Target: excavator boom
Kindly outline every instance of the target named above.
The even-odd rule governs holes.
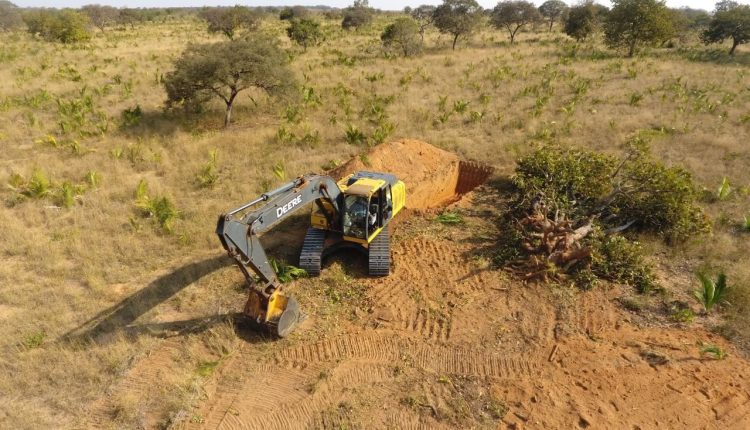
[[[268,230],[309,203],[316,202],[320,208],[326,210],[326,217],[330,218],[329,225],[336,225],[339,219],[342,192],[334,180],[328,176],[310,174],[299,177],[288,183],[220,216],[218,220],[216,232],[224,248],[234,260],[244,275],[251,289],[244,313],[250,317],[257,323],[266,327],[276,334],[282,337],[291,332],[299,319],[299,307],[294,299],[285,295],[278,279],[259,239],[259,235]],[[320,199],[325,199],[327,204],[320,204]],[[257,283],[251,272],[260,279]]]

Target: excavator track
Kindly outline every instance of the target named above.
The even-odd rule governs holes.
[[[304,269],[310,276],[316,276],[320,275],[322,254],[326,237],[326,231],[314,228],[309,228],[307,231],[300,256],[300,268]]]
[[[390,242],[389,229],[386,227],[373,239],[368,248],[369,272],[370,276],[388,276],[390,271]]]

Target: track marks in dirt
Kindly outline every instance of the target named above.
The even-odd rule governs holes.
[[[280,352],[277,356],[278,363],[285,363],[289,366],[309,364],[324,361],[354,359],[362,359],[392,363],[402,361],[410,363],[419,368],[439,373],[504,378],[520,375],[531,375],[539,371],[540,361],[528,355],[511,356],[489,353],[482,350],[459,347],[433,345],[412,339],[404,338],[397,338],[390,334],[381,333],[349,335],[312,344],[303,345]]]
[[[571,312],[571,325],[579,331],[591,336],[598,336],[605,332],[615,328],[620,318],[620,314],[612,300],[608,299],[603,291],[590,291],[582,292],[578,297],[578,303],[575,304]]]

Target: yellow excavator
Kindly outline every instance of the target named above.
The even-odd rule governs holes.
[[[406,190],[404,183],[393,174],[361,171],[345,177],[337,182],[329,176],[313,174],[303,175],[288,183],[220,216],[217,225],[216,232],[224,248],[234,260],[244,275],[250,287],[250,294],[243,313],[256,323],[281,338],[292,332],[301,317],[298,301],[285,294],[260,240],[259,236],[298,210],[312,203],[311,225],[306,234],[298,265],[313,277],[319,275],[323,258],[340,248],[353,248],[367,254],[370,276],[388,276],[390,269],[390,246],[389,225],[391,220],[405,206]]]

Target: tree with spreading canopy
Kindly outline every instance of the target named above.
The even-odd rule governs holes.
[[[415,8],[410,11],[410,15],[414,20],[417,24],[419,28],[419,33],[422,43],[424,40],[424,35],[426,30],[429,26],[433,24],[434,18],[434,14],[436,7],[431,5],[422,5],[416,8]]]
[[[626,47],[628,51],[628,57],[632,57],[639,43],[653,44],[665,41],[671,37],[674,32],[671,15],[663,0],[612,0],[613,6],[605,21],[605,41],[610,48]]]
[[[732,39],[732,44],[729,54],[734,55],[736,47],[741,44],[750,42],[750,5],[741,5],[733,1],[724,0],[716,4],[716,8],[707,28],[702,35],[702,39],[705,44],[716,43],[722,42],[726,39]]]
[[[226,128],[230,124],[233,105],[239,93],[251,88],[256,88],[264,91],[270,95],[280,95],[294,85],[294,76],[288,65],[288,56],[273,40],[261,35],[251,34],[245,38],[210,44],[190,44],[174,64],[174,69],[165,76],[164,83],[168,98],[166,103],[168,107],[182,106],[186,108],[200,106],[212,98],[217,97],[224,101],[226,108],[224,124]]]
[[[289,26],[287,29],[287,34],[289,38],[301,46],[306,51],[309,46],[314,46],[320,43],[323,38],[323,34],[321,30],[320,25],[317,21],[309,18],[296,18],[291,21]]]
[[[87,15],[91,23],[103,33],[106,27],[115,23],[117,20],[119,13],[118,9],[111,6],[105,6],[97,4],[92,4],[90,5],[86,5],[81,8],[81,11]]]
[[[468,36],[479,25],[482,13],[482,9],[478,3],[474,0],[444,0],[442,4],[435,9],[433,16],[433,21],[435,25],[441,33],[451,34],[453,37],[452,49],[455,50],[456,43],[459,37]]]
[[[406,57],[413,55],[419,52],[421,48],[421,40],[419,37],[419,26],[413,19],[406,17],[400,17],[386,27],[381,35],[381,39],[385,47],[399,50]]]
[[[355,0],[354,4],[344,10],[343,17],[341,24],[343,29],[358,29],[371,23],[373,18],[373,12],[369,5],[367,0]]]
[[[492,12],[491,21],[496,28],[503,28],[507,30],[509,34],[511,44],[514,43],[515,37],[519,30],[526,25],[532,23],[537,22],[541,19],[541,15],[535,6],[530,2],[522,0],[512,0],[498,3]]]
[[[554,22],[561,18],[568,7],[562,0],[547,0],[539,7],[539,11],[544,18],[548,21],[549,25],[549,30],[551,33]]]
[[[251,30],[255,29],[259,25],[260,17],[248,7],[238,5],[233,7],[212,7],[201,10],[200,15],[208,24],[208,31],[212,33],[222,33],[232,40],[240,29]]]

